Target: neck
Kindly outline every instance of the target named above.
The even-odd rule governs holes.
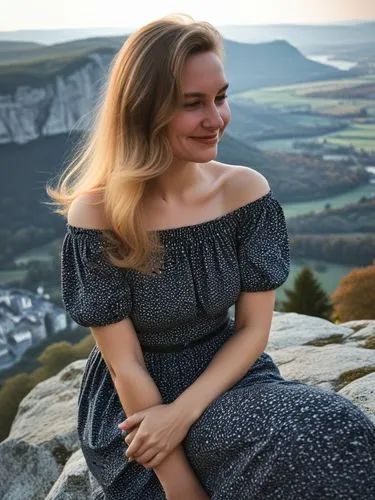
[[[148,184],[148,193],[155,199],[168,203],[172,202],[177,199],[181,201],[185,200],[188,201],[192,199],[194,191],[198,188],[203,176],[202,175],[201,165],[193,162],[184,162],[176,163],[174,162],[165,173],[162,174],[158,177],[150,180]]]

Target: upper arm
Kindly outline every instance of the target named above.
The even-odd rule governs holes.
[[[67,219],[67,221],[70,225],[83,228],[104,229],[108,228],[104,213],[103,205],[98,196],[94,194],[89,193],[87,194],[83,194],[74,199],[69,208]]]
[[[258,328],[268,333],[271,325],[276,293],[274,289],[260,292],[250,292],[242,291],[237,300],[235,306],[235,327],[237,331],[244,326]],[[262,174],[251,168],[239,166],[241,167],[236,167],[231,179],[231,191],[233,199],[237,200],[237,206],[245,205],[260,198],[270,191],[270,187],[268,181]]]
[[[249,327],[263,331],[268,336],[271,326],[276,294],[275,290],[268,290],[270,291],[256,292],[241,292],[235,304],[235,329],[236,331],[244,327]]]
[[[120,373],[129,368],[130,370],[133,362],[144,365],[143,355],[135,329],[132,320],[128,317],[116,322],[102,326],[90,326],[91,332],[113,379]],[[81,228],[104,229],[108,228],[104,215],[103,207],[96,196],[91,194],[85,194],[78,197],[73,201],[69,209],[68,216],[68,224]],[[120,282],[120,275],[115,268],[109,267],[107,273],[108,279],[113,281],[112,284],[121,288],[125,286],[125,283]],[[98,279],[96,294],[105,293],[106,284],[103,276]],[[111,299],[120,302],[120,297],[116,298],[111,295]],[[94,306],[88,306],[88,296],[85,303],[88,308]],[[88,290],[83,290],[81,294],[87,294]],[[94,279],[93,274],[90,279]],[[118,276],[118,282],[115,280]]]
[[[137,363],[145,367],[143,355],[140,345],[133,323],[129,317],[117,323],[99,327],[90,327],[91,332],[106,364],[111,374],[113,381],[119,375],[126,372],[126,370],[131,370],[132,363]]]

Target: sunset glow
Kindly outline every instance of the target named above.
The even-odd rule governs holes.
[[[173,12],[185,12],[200,20],[207,20],[217,25],[232,24],[326,23],[359,20],[375,20],[375,0],[261,0],[235,0],[220,4],[216,1],[211,0],[204,2],[200,0],[162,0],[150,3],[132,2],[130,8],[129,3],[122,0],[107,0],[103,3],[96,0],[66,0],[54,3],[52,9],[50,0],[13,0],[9,2],[2,0],[0,30],[72,28],[99,27],[130,27],[135,28],[149,21]]]

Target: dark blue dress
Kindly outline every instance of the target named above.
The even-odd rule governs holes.
[[[62,295],[67,310],[76,322],[84,326],[106,325],[131,317],[144,352],[145,363],[165,402],[172,402],[204,371],[217,351],[234,332],[234,322],[227,313],[242,291],[254,292],[276,289],[287,279],[290,265],[288,237],[283,210],[271,191],[262,197],[218,218],[197,224],[159,231],[165,250],[164,268],[161,273],[147,276],[132,270],[122,270],[108,264],[103,255],[101,231],[68,226],[62,250]],[[298,500],[305,499],[375,500],[375,427],[359,408],[338,394],[282,378],[271,357],[264,352],[250,368],[244,377],[212,403],[190,429],[183,443],[188,459],[212,500]],[[89,469],[100,485],[93,497],[114,500],[160,500],[166,497],[155,474],[134,461],[129,463],[124,455],[126,448],[117,425],[126,418],[105,363],[98,349],[94,346],[88,358],[79,396],[78,431],[81,446]],[[174,352],[150,352],[145,345],[188,344],[209,335],[210,339]]]

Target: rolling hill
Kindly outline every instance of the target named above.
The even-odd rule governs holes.
[[[293,46],[282,40],[267,43],[249,44],[225,40],[224,45],[227,76],[231,83],[231,92],[238,92],[252,88],[283,84],[312,81],[331,78],[338,78],[345,73],[330,66],[307,59]],[[7,56],[0,61],[0,93],[6,89],[7,93],[19,85],[42,85],[46,80],[50,81],[51,76],[64,75],[69,74],[69,69],[73,69],[84,65],[90,54],[109,54],[114,55],[121,46],[126,37],[110,37],[106,38],[93,38],[82,40],[78,40],[50,46],[37,46],[23,50],[10,50]]]
[[[60,134],[49,137],[43,137],[23,145],[9,144],[0,147],[0,153],[2,160],[2,168],[0,172],[0,230],[15,230],[32,225],[46,229],[52,227],[59,233],[62,229],[62,220],[54,214],[43,202],[47,201],[45,193],[45,184],[55,176],[67,162],[74,145],[79,138],[79,134]],[[359,184],[367,182],[369,175],[365,170],[358,167],[340,165],[336,162],[329,162],[297,155],[292,155],[264,152],[252,146],[243,143],[226,134],[220,143],[218,159],[226,163],[242,165],[254,168],[264,174],[269,181],[275,193],[282,202],[306,201],[345,192]]]

